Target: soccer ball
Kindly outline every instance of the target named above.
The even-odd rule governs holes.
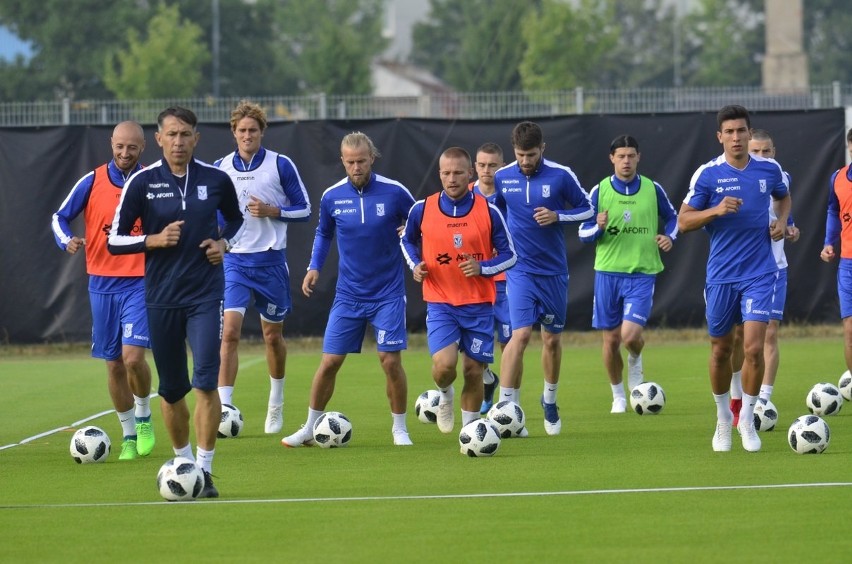
[[[95,426],[87,426],[77,430],[72,437],[70,444],[70,454],[78,464],[86,463],[101,462],[105,461],[109,454],[111,449],[111,443],[109,438],[105,431]]]
[[[204,477],[201,468],[193,461],[184,457],[176,457],[165,462],[158,471],[157,478],[157,487],[161,496],[168,501],[190,501],[196,499],[204,485]]]
[[[349,419],[343,413],[331,411],[323,413],[316,421],[313,428],[313,438],[318,445],[324,448],[332,448],[345,446],[350,442],[352,435],[352,425]]]
[[[243,417],[239,409],[233,405],[229,404],[222,404],[221,418],[217,434],[217,438],[231,438],[236,437],[241,433],[243,426]]]
[[[756,430],[765,432],[773,430],[776,425],[778,417],[777,409],[771,401],[760,398],[758,398],[754,408],[754,424]]]
[[[649,414],[658,414],[665,407],[665,395],[663,389],[657,384],[653,382],[643,382],[632,389],[630,396],[630,401],[631,407],[638,415]]]
[[[797,418],[791,426],[788,432],[788,441],[791,448],[798,454],[818,454],[823,452],[827,448],[830,438],[830,431],[828,425],[821,417],[814,415],[804,415]]]
[[[460,452],[470,457],[488,457],[494,455],[500,446],[501,440],[497,427],[488,420],[478,419],[469,423],[462,428],[459,436]]]
[[[847,369],[842,375],[838,383],[838,388],[843,398],[848,401],[852,401],[852,373]]]
[[[437,390],[427,390],[419,395],[415,403],[415,412],[419,420],[423,423],[436,423],[437,419],[437,410],[440,399],[440,392]]]
[[[501,438],[517,437],[525,427],[525,419],[524,412],[518,404],[512,401],[504,400],[493,405],[489,410],[487,414],[487,418],[496,428]]]
[[[843,406],[843,400],[837,387],[829,383],[818,383],[809,391],[806,400],[806,405],[811,413],[819,416],[825,416],[837,414]]]

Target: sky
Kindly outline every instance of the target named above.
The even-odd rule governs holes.
[[[30,51],[28,44],[23,42],[5,27],[0,26],[0,58],[8,60],[13,60],[16,54],[20,53],[27,55]]]

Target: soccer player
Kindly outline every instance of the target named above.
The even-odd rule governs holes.
[[[285,377],[286,347],[283,335],[283,321],[292,309],[289,273],[286,256],[288,222],[306,222],[310,215],[309,195],[295,165],[288,157],[266,149],[261,143],[267,124],[266,113],[259,105],[242,100],[232,112],[230,120],[231,128],[238,149],[213,164],[229,174],[236,188],[244,219],[245,231],[224,259],[225,282],[224,321],[218,389],[221,404],[233,404],[232,397],[239,364],[238,349],[242,325],[246,310],[252,302],[259,313],[270,380],[270,390],[264,430],[267,434],[279,434],[283,425],[283,401]]]
[[[492,277],[514,265],[517,259],[501,213],[484,198],[467,188],[472,172],[470,155],[463,148],[453,147],[444,151],[439,158],[439,175],[443,190],[417,202],[411,210],[402,238],[403,251],[415,281],[423,283],[423,297],[427,304],[427,336],[432,362],[432,375],[440,393],[437,415],[437,426],[442,433],[451,433],[454,426],[454,382],[456,378],[459,352],[463,353],[464,386],[461,395],[462,426],[479,419],[483,396],[483,372],[487,364],[493,361],[495,283]]]
[[[723,154],[698,168],[691,179],[689,190],[679,212],[678,227],[682,233],[703,228],[710,235],[710,250],[707,265],[705,293],[706,315],[711,343],[709,370],[711,387],[717,407],[717,421],[712,443],[714,451],[731,450],[733,416],[729,406],[732,371],[731,359],[735,323],[744,322],[743,402],[737,427],[744,449],[752,452],[760,450],[762,444],[753,424],[753,412],[764,370],[763,350],[777,268],[771,249],[771,240],[783,239],[791,204],[787,179],[776,161],[750,155],[747,148],[751,130],[748,111],[742,106],[728,105],[717,113],[717,138],[723,148]],[[769,222],[770,197],[778,201],[777,220]]]
[[[568,276],[567,253],[564,237],[564,225],[592,218],[593,212],[590,199],[572,170],[542,157],[545,145],[541,128],[536,123],[525,121],[514,126],[511,137],[516,160],[498,171],[495,176],[496,205],[504,213],[518,256],[517,264],[507,272],[507,289],[512,335],[503,352],[501,360],[500,399],[519,402],[524,352],[531,339],[533,324],[540,323],[543,348],[541,358],[544,377],[544,391],[540,401],[544,411],[544,428],[547,435],[558,435],[562,429],[557,402],[557,391],[560,374],[562,351],[561,334],[565,326],[568,295]]]
[[[107,369],[109,394],[121,424],[123,439],[119,460],[129,460],[149,455],[155,444],[149,399],[151,386],[151,372],[145,357],[145,349],[150,347],[144,292],[144,259],[143,255],[115,257],[107,251],[107,237],[122,189],[129,176],[142,168],[138,162],[145,146],[144,131],[137,122],[125,121],[115,126],[111,139],[113,159],[79,179],[52,218],[51,225],[57,245],[71,256],[84,249],[89,277],[89,294],[93,321],[92,334],[92,357],[105,359]],[[85,236],[81,238],[73,234],[70,223],[82,212],[85,222]],[[132,228],[138,232],[141,228],[138,222]]]
[[[848,164],[833,173],[830,180],[826,221],[826,231],[823,250],[821,250],[820,257],[824,262],[830,262],[837,258],[838,250],[840,257],[837,278],[837,286],[840,304],[840,314],[843,324],[845,361],[848,370],[852,370],[852,223],[847,219],[852,213],[852,168]],[[852,157],[852,128],[846,134],[847,149]]]
[[[800,231],[795,224],[791,213],[788,217],[784,240],[772,241],[772,251],[778,268],[769,323],[767,327],[764,348],[765,368],[760,389],[759,398],[770,401],[780,361],[780,354],[778,346],[778,331],[785,307],[788,273],[788,265],[784,249],[785,240],[796,242],[800,236]],[[743,326],[738,323],[734,339],[733,372],[731,387],[731,409],[734,416],[734,425],[738,424],[739,411],[742,404],[742,393],[741,374],[743,359]],[[775,159],[776,150],[772,138],[764,129],[754,129],[748,145],[749,151],[754,156]],[[769,210],[770,221],[777,220],[777,215],[775,209],[777,204],[773,200]],[[785,171],[789,185],[790,177]]]
[[[493,204],[497,198],[494,183],[494,176],[497,170],[505,165],[502,148],[497,144],[490,141],[481,145],[477,150],[474,164],[477,176],[477,180],[471,184],[471,189],[486,198],[489,203]],[[508,302],[506,294],[506,276],[504,271],[492,277],[495,283],[496,297],[494,304],[494,317],[497,340],[502,351],[511,336],[511,325],[508,309]],[[486,415],[493,404],[494,393],[499,385],[499,375],[495,374],[488,364],[483,372],[484,395],[480,413]]]
[[[341,158],[347,176],[326,190],[321,197],[318,224],[307,274],[303,280],[302,291],[308,298],[312,295],[336,232],[339,260],[336,290],[324,337],[322,359],[312,382],[307,420],[301,428],[281,441],[287,448],[313,445],[312,428],[332,397],[338,372],[348,353],[360,353],[368,321],[372,325],[376,340],[379,360],[386,377],[386,388],[391,410],[393,444],[401,446],[412,445],[406,425],[407,379],[401,360],[401,351],[407,348],[404,274],[399,232],[415,199],[402,184],[372,172],[372,165],[380,155],[371,139],[362,132],[354,132],[342,137]]]
[[[145,253],[145,289],[152,350],[159,377],[159,391],[164,419],[175,455],[197,460],[206,481],[199,497],[218,497],[211,475],[221,408],[217,388],[223,318],[222,307],[224,288],[223,256],[239,237],[244,223],[235,188],[228,174],[192,157],[199,138],[195,113],[182,107],[170,107],[160,113],[155,137],[163,152],[163,158],[132,176],[125,184],[108,239],[108,249],[115,254]],[[194,458],[189,438],[190,414],[185,396],[194,389],[195,403],[194,421],[197,450]],[[186,341],[193,352],[193,374],[190,382],[187,364]],[[144,234],[133,230],[138,218],[142,223]],[[220,231],[216,212],[220,212],[225,222]]]
[[[614,167],[614,174],[604,179],[592,189],[591,200],[597,216],[581,225],[578,232],[582,242],[596,243],[593,327],[601,330],[603,338],[602,355],[612,390],[613,399],[611,413],[625,413],[627,401],[623,385],[623,362],[620,350],[622,342],[627,351],[628,369],[628,392],[643,381],[642,352],[645,345],[643,331],[651,311],[656,275],[664,269],[659,251],[668,252],[677,234],[677,215],[663,188],[657,183],[637,173],[640,156],[638,141],[630,135],[620,135],[611,142],[609,158]],[[659,233],[658,219],[663,218],[663,233]]]

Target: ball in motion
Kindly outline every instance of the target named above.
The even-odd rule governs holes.
[[[176,457],[165,462],[158,471],[157,478],[157,487],[161,496],[168,501],[190,501],[196,499],[204,485],[204,478],[201,468],[192,460],[182,457]]]
[[[848,401],[852,401],[852,373],[847,369],[841,376],[838,383],[838,388],[843,398]]]
[[[419,395],[415,403],[415,412],[420,422],[428,424],[435,424],[437,420],[437,411],[441,393],[437,390],[427,390]]]
[[[758,398],[754,408],[754,420],[755,430],[763,432],[771,431],[775,428],[778,418],[778,413],[774,404],[769,400]]]
[[[841,409],[843,405],[843,399],[838,388],[832,384],[823,382],[815,385],[808,393],[806,400],[806,404],[810,412],[818,416],[825,416],[837,414]]]
[[[657,414],[664,408],[666,401],[665,395],[662,387],[653,382],[644,382],[634,387],[630,394],[630,401],[631,407],[638,415],[651,414]]]
[[[243,427],[243,417],[239,409],[233,405],[229,404],[222,404],[221,418],[217,434],[217,438],[231,438],[239,436]]]
[[[94,426],[87,426],[77,430],[72,437],[70,444],[70,454],[78,464],[101,462],[105,461],[109,454],[111,449],[111,443],[109,438],[105,431],[98,427]]]
[[[333,448],[346,446],[350,441],[352,437],[352,425],[349,419],[343,413],[331,411],[323,413],[316,421],[313,428],[313,438],[318,445],[324,448]]]
[[[459,436],[460,452],[470,457],[489,457],[494,455],[497,451],[501,442],[501,438],[495,425],[486,419],[478,419],[469,423],[462,428]]]
[[[830,440],[830,431],[826,422],[820,417],[816,415],[804,415],[797,418],[790,427],[788,433],[788,442],[793,451],[799,454],[818,454],[824,452],[828,445]]]
[[[525,427],[525,417],[522,408],[516,403],[512,401],[504,400],[493,405],[489,410],[487,414],[487,418],[496,428],[501,438],[518,437]]]

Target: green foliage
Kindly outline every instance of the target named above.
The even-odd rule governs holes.
[[[852,81],[852,68],[849,64],[849,54],[852,50],[852,37],[849,32],[852,27],[852,12],[850,12],[848,2],[844,0],[804,0],[804,41],[809,63],[810,83],[815,84],[826,84],[836,81],[848,84]]]
[[[198,25],[180,17],[178,7],[160,4],[147,26],[147,36],[143,40],[135,30],[129,30],[127,35],[128,47],[108,56],[103,76],[106,87],[119,99],[139,99],[193,96],[202,77],[202,65],[210,59],[209,51],[201,41],[203,33]]]
[[[537,9],[538,2],[519,2],[512,0],[469,0],[462,2],[451,0],[430,0],[431,11],[426,21],[415,24],[413,31],[412,62],[429,70],[459,91],[510,91],[520,89],[521,83],[519,70],[526,43],[520,32],[520,23]]]
[[[688,86],[751,86],[761,84],[762,70],[757,55],[765,50],[765,25],[762,10],[762,2],[737,0],[700,0],[698,7],[687,15],[684,22],[685,31],[684,35],[685,47],[684,84]]]

